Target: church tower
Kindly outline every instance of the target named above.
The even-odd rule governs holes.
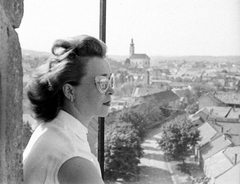
[[[129,57],[131,57],[134,53],[134,46],[133,39],[131,39],[131,41],[129,53]]]

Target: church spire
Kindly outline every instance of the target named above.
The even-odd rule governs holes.
[[[129,53],[129,57],[131,57],[134,53],[134,46],[133,39],[131,39],[131,41]]]

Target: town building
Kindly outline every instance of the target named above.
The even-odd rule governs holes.
[[[133,68],[149,68],[150,66],[150,58],[145,54],[139,54],[135,53],[135,49],[133,41],[133,39],[131,39],[129,54],[130,66]]]

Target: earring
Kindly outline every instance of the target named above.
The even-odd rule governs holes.
[[[71,95],[69,98],[72,103],[74,101],[74,97]]]

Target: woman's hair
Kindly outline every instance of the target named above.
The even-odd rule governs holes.
[[[32,77],[27,86],[27,94],[30,101],[30,107],[34,114],[34,118],[46,122],[53,120],[58,114],[60,110],[63,105],[64,95],[62,89],[63,85],[67,83],[74,85],[78,85],[83,77],[86,73],[86,68],[88,61],[91,57],[105,57],[107,48],[105,44],[101,41],[93,37],[85,35],[79,36],[55,41],[52,48],[52,52],[54,56],[49,58],[42,66],[38,67]]]

